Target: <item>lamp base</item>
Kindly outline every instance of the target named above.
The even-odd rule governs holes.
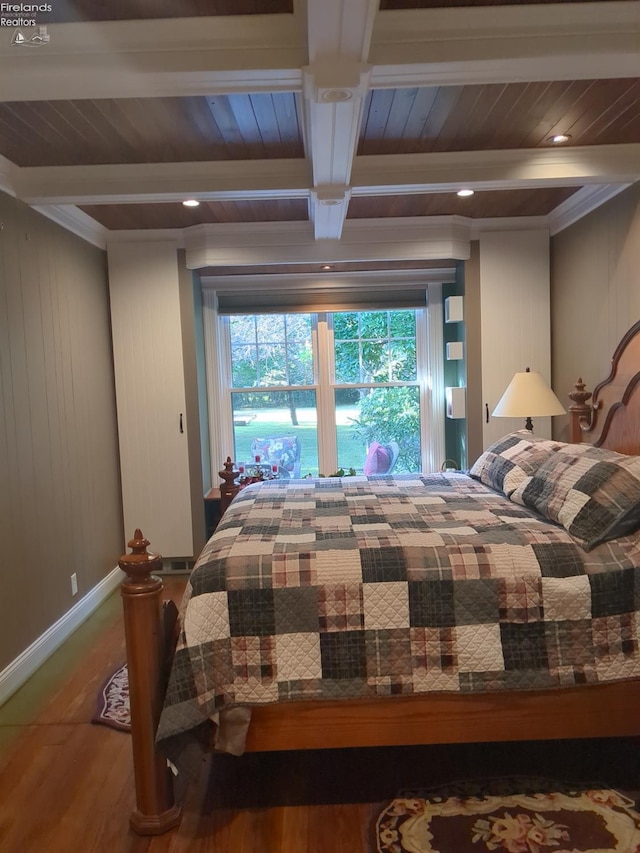
[[[531,417],[527,417],[526,420],[525,425],[525,429],[530,431],[533,432],[533,423]]]

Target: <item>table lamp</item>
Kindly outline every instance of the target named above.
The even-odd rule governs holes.
[[[493,416],[500,417],[526,417],[525,428],[533,432],[532,417],[543,417],[564,414],[565,409],[539,372],[531,370],[527,367],[525,372],[516,373],[493,411]]]

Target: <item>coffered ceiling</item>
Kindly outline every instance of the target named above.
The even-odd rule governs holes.
[[[111,0],[52,0],[52,13],[36,15],[35,24],[47,27],[45,44],[11,43],[16,28],[2,27],[0,49],[0,187],[100,246],[122,239],[171,239],[187,248],[189,266],[227,269],[235,264],[406,262],[467,255],[469,239],[490,228],[547,227],[554,234],[640,178],[640,0],[527,4],[480,0]],[[550,142],[555,133],[569,136],[563,145]],[[185,197],[200,200],[200,207],[183,207]],[[461,187],[476,191],[470,198],[458,198]]]

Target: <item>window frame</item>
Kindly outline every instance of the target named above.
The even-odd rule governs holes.
[[[416,308],[416,349],[417,377],[415,381],[393,381],[382,383],[335,384],[334,341],[330,314],[347,310],[370,311],[377,307],[344,308],[338,305],[334,310],[302,312],[311,314],[312,349],[314,357],[314,385],[258,386],[263,391],[314,390],[316,395],[319,470],[324,473],[337,470],[337,440],[335,422],[335,389],[347,387],[405,387],[410,384],[419,388],[421,431],[421,469],[425,472],[438,470],[444,455],[444,381],[442,284],[430,282],[423,287],[428,294],[428,306]],[[207,386],[209,409],[212,482],[217,483],[217,470],[228,456],[233,456],[234,440],[232,394],[252,389],[232,389],[231,341],[229,315],[218,314],[216,294],[213,290],[203,290]],[[384,310],[395,310],[393,306],[385,306]],[[293,313],[283,309],[279,314]]]

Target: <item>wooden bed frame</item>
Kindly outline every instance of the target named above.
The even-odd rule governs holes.
[[[253,708],[246,751],[264,751],[450,743],[635,736],[640,735],[640,680],[546,691],[481,694],[437,694],[361,700],[286,703]],[[129,544],[132,553],[123,556],[118,565],[127,575],[122,587],[129,676],[136,805],[129,822],[136,833],[146,835],[161,834],[180,823],[180,806],[174,802],[172,778],[165,759],[155,747],[155,735],[167,679],[167,662],[176,643],[176,605],[162,608],[162,579],[152,573],[161,569],[161,556],[148,553],[149,542],[138,529]],[[640,393],[635,393],[640,380],[640,321],[631,328],[615,350],[610,375],[589,394],[580,378],[570,396],[570,442],[588,442],[632,455],[640,455]],[[234,488],[232,479],[226,478],[221,490]]]

